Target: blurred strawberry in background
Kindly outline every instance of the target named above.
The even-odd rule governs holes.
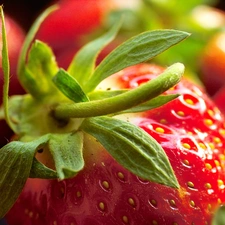
[[[46,20],[42,24],[37,34],[37,38],[51,45],[54,49],[58,49],[63,48],[70,46],[71,48],[71,44],[77,44],[76,42],[79,37],[86,34],[90,33],[102,24],[108,11],[110,11],[111,5],[111,1],[104,1],[100,0],[92,1],[81,0],[77,1],[66,0],[62,0],[57,2],[59,8],[48,16]]]
[[[209,93],[212,96],[217,93],[217,92],[225,83],[225,32],[223,31],[217,33],[209,40],[204,49],[204,51],[202,55],[201,70],[201,77],[206,89]]]
[[[91,1],[81,0],[77,1],[65,0],[51,2],[53,3],[57,3],[59,8],[48,16],[46,20],[42,24],[37,34],[36,38],[43,41],[51,46],[57,58],[59,65],[65,68],[71,60],[75,53],[84,43],[87,35],[89,35],[93,32],[102,27],[103,23],[113,6],[112,1],[105,1],[101,0]]]

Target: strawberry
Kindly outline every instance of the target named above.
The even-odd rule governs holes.
[[[85,156],[86,166],[75,178],[59,182],[54,180],[29,179],[21,196],[7,217],[9,224],[111,224],[196,224],[200,225],[209,224],[214,210],[225,200],[224,189],[224,143],[224,118],[214,104],[207,96],[201,88],[185,79],[165,94],[181,94],[178,98],[158,108],[142,113],[124,115],[125,119],[143,129],[160,143],[168,156],[180,185],[179,190],[144,180],[130,173],[120,165],[107,153],[103,147],[93,141],[91,137],[87,135],[85,148],[87,152]],[[155,77],[163,71],[161,67],[150,64],[141,64],[126,69],[112,76],[110,81],[104,88],[125,88],[132,89]],[[43,161],[48,161],[48,157],[42,152],[37,155]],[[110,87],[111,81],[116,85]]]
[[[28,35],[21,53],[18,67],[19,77],[28,94],[10,97],[9,104],[4,104],[5,118],[15,134],[11,142],[0,149],[0,217],[6,216],[9,225],[20,224],[56,224],[107,224],[111,225],[128,224],[138,224],[142,225],[153,224],[196,224],[201,225],[209,224],[215,211],[225,201],[224,188],[224,118],[214,104],[200,88],[187,80],[181,80],[184,70],[183,64],[176,63],[166,68],[151,64],[143,63],[188,37],[186,32],[171,30],[146,31],[128,40],[116,48],[95,67],[98,52],[113,39],[122,21],[118,22],[104,35],[86,45],[76,54],[67,70],[58,67],[53,52],[48,45],[40,41],[32,41],[36,30],[46,15],[44,14],[39,17]],[[7,62],[4,66],[6,83],[8,79]],[[219,209],[215,220],[221,217]],[[2,41],[5,49],[6,42]]]
[[[75,38],[92,31],[102,23],[104,17],[108,10],[107,7],[111,5],[100,0],[94,1],[90,0],[86,1],[83,0],[79,1],[59,0],[61,1],[57,1],[58,9],[50,15],[46,19],[42,24],[37,34],[37,38],[49,44],[53,47],[57,49],[61,47],[72,44],[77,39]],[[76,13],[73,12],[76,11]]]
[[[65,0],[61,0],[57,1],[52,1],[52,3],[57,3],[58,9],[50,15],[45,20],[40,27],[36,36],[36,38],[45,42],[49,44],[52,48],[57,58],[59,65],[65,68],[68,66],[68,60],[64,59],[68,57],[71,62],[72,57],[71,53],[72,54],[80,48],[86,40],[88,35],[101,28],[103,29],[104,25],[103,25],[105,18],[113,8],[115,8],[114,4],[112,0],[108,1],[97,0],[81,0],[77,1]]]
[[[220,31],[213,35],[213,36],[206,45],[202,53],[202,57],[200,66],[201,72],[201,78],[203,83],[206,88],[207,92],[211,95],[215,95],[218,90],[224,85],[225,71],[224,61],[225,61],[224,45],[223,44],[225,40],[225,33],[222,31]]]

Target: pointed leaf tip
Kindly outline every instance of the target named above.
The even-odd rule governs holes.
[[[86,84],[84,88],[87,92],[94,90],[97,85],[103,80],[109,76],[117,72],[121,71],[121,70],[130,66],[135,65],[139,63],[145,62],[155,57],[166,50],[182,41],[187,38],[190,34],[186,32],[176,30],[168,29],[161,30],[147,31],[140,34],[129,39],[120,45],[109,54],[96,68],[90,79]]]

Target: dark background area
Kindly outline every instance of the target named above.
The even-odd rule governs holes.
[[[3,5],[4,7],[4,12],[10,15],[11,17],[16,19],[22,26],[25,30],[29,30],[28,29],[38,14],[40,14],[41,11],[49,5],[49,4],[54,3],[54,0],[7,0],[3,0],[5,1],[0,1]]]
[[[22,26],[25,30],[28,30],[30,26],[38,14],[45,8],[56,1],[57,0],[33,0],[35,1],[29,0],[0,0],[0,4],[3,4],[4,8],[4,11],[10,15],[18,21]],[[216,7],[225,10],[225,0],[221,0],[214,6]],[[73,1],[80,1],[78,0],[70,0]]]

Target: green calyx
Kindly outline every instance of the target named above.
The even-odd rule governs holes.
[[[1,16],[3,23],[3,64],[5,85],[4,92],[4,113],[6,121],[18,137],[18,141],[13,141],[0,149],[0,199],[7,197],[7,205],[5,200],[0,203],[0,218],[4,216],[16,200],[28,178],[57,179],[61,180],[74,177],[84,166],[85,136],[90,135],[100,143],[118,162],[133,173],[145,179],[175,188],[180,188],[169,161],[160,144],[138,127],[130,123],[114,117],[116,115],[141,112],[158,107],[176,98],[179,95],[160,95],[179,82],[184,72],[184,65],[178,62],[167,68],[161,75],[133,90],[98,90],[98,86],[104,79],[125,68],[149,60],[188,37],[188,33],[175,30],[165,30],[147,31],[128,40],[119,46],[113,51],[96,67],[96,60],[99,52],[114,39],[122,22],[121,19],[105,34],[81,48],[75,56],[67,70],[59,68],[51,48],[46,44],[38,40],[33,41],[37,30],[44,18],[57,7],[53,6],[45,11],[36,21],[27,36],[21,54],[18,65],[18,75],[22,85],[27,91],[27,95],[17,96],[12,96],[8,103],[9,69],[4,22],[4,14],[1,6]],[[42,149],[46,149],[50,152],[54,165],[49,166],[38,160],[37,155]]]
[[[136,106],[144,103],[151,99],[156,97],[164,92],[179,82],[184,71],[184,67],[183,64],[177,63],[168,68],[158,78],[144,84],[135,89],[127,91],[118,95],[111,97],[99,100],[91,101],[86,101],[74,104],[66,103],[68,104],[61,104],[54,109],[54,113],[55,117],[60,119],[75,118],[80,118],[93,117],[122,112],[126,110],[131,109]]]

